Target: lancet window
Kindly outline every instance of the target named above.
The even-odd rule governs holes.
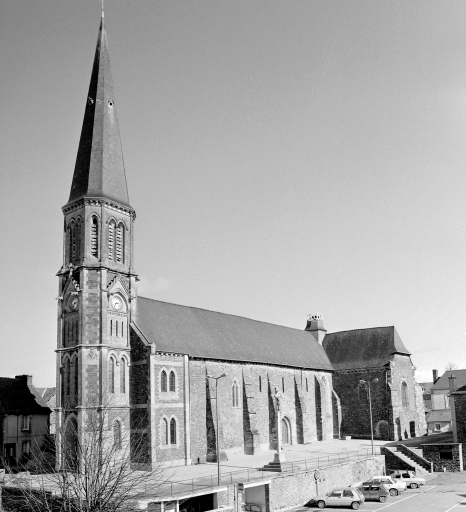
[[[91,225],[91,255],[95,257],[98,257],[99,246],[98,235],[99,237],[99,232],[98,221],[97,217],[93,216],[92,218]]]

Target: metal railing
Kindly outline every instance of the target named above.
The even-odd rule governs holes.
[[[246,483],[254,481],[279,477],[283,474],[315,470],[325,467],[346,463],[353,461],[372,457],[371,447],[363,450],[316,456],[318,457],[281,463],[282,472],[269,471],[262,468],[243,468],[237,471],[225,472],[225,466],[222,467],[221,484],[222,486],[240,482]],[[171,481],[167,482],[157,489],[157,494],[162,497],[172,496],[176,496],[212,488],[218,487],[218,475],[217,473],[207,476],[178,481]],[[151,495],[150,484],[146,485],[145,493],[146,497]],[[375,447],[374,455],[380,455],[380,447]]]

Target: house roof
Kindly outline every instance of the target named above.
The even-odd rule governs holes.
[[[455,387],[457,391],[459,388],[466,385],[466,369],[461,369],[459,370],[449,370],[444,373],[434,384],[431,389],[434,390],[449,390],[449,378],[452,374],[456,378],[455,383]]]
[[[50,414],[51,409],[43,399],[37,389],[31,384],[27,384],[27,376],[21,376],[14,378],[10,378],[0,377],[0,414],[24,415],[35,414]]]
[[[186,354],[199,358],[261,363],[313,369],[334,370],[325,352],[310,332],[218,312],[163,302],[141,297],[137,298],[137,312],[134,319],[137,328],[151,343],[155,343],[157,351]]]
[[[428,413],[426,420],[428,423],[444,421],[442,422],[448,422],[452,421],[451,410],[433,410]]]
[[[418,385],[423,389],[423,393],[426,394],[431,393],[431,389],[433,385],[433,382],[419,382]]]
[[[326,334],[323,342],[323,346],[329,358],[336,370],[341,369],[351,369],[382,366],[388,363],[391,355],[396,353],[410,355],[410,353],[405,347],[394,326],[359,329]]]
[[[35,388],[45,402],[48,403],[51,398],[55,396],[56,392],[56,388],[54,387],[47,387],[45,388]]]

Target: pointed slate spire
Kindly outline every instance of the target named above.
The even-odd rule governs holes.
[[[84,197],[101,197],[113,200],[123,205],[129,206],[129,202],[121,143],[114,96],[113,85],[104,20],[103,10],[102,15],[88,95],[74,173],[70,195],[69,203]]]

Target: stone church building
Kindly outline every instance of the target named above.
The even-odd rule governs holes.
[[[66,427],[73,427],[81,436],[88,412],[103,406],[107,408],[107,427],[117,444],[123,434],[129,435],[135,464],[148,468],[160,461],[188,464],[216,460],[215,418],[218,409],[220,419],[219,442],[223,459],[234,453],[252,454],[275,447],[277,439],[273,393],[281,393],[281,434],[283,443],[307,443],[339,436],[340,412],[339,400],[333,389],[334,368],[319,340],[324,336],[317,317],[310,317],[306,329],[299,330],[226,314],[137,297],[137,273],[133,265],[133,242],[136,214],[129,201],[104,21],[102,17],[69,199],[64,207],[63,264],[58,274],[59,284],[57,370],[57,441]]]
[[[335,370],[333,378],[334,388],[342,402],[342,422],[341,427],[342,435],[350,435],[356,437],[371,437],[368,392],[368,382],[371,387],[371,395],[374,438],[389,440],[400,440],[426,434],[426,424],[422,389],[416,382],[414,369],[410,355],[394,326],[345,331],[327,334],[323,340],[323,346]]]

